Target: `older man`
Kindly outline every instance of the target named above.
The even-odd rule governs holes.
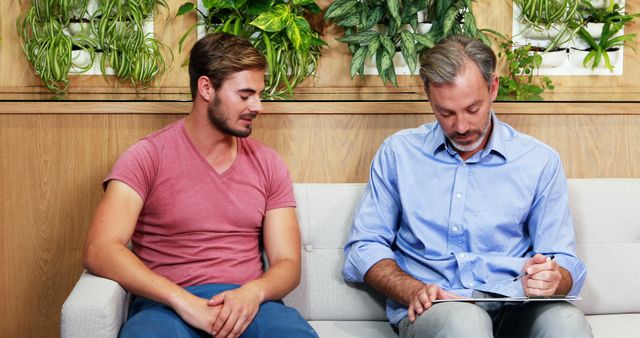
[[[427,52],[422,60],[421,77],[437,122],[398,132],[385,141],[371,163],[370,180],[357,213],[345,252],[344,279],[354,282],[366,282],[388,297],[387,314],[392,325],[398,329],[401,337],[572,337],[590,337],[590,329],[581,311],[568,302],[487,303],[445,302],[434,304],[433,300],[466,297],[579,295],[587,270],[576,256],[573,226],[568,208],[566,180],[558,153],[540,141],[518,132],[498,119],[490,108],[498,93],[495,53],[480,41],[461,37],[452,37],[441,42]],[[527,275],[516,279],[524,271]]]

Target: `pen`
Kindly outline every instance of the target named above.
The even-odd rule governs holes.
[[[524,271],[520,273],[520,274],[513,278],[513,282],[517,281],[521,279],[527,275],[529,274],[525,271]],[[546,260],[547,262],[552,260],[556,257],[553,255],[549,255],[551,256],[547,256]]]

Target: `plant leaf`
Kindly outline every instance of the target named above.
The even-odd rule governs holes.
[[[346,15],[350,15],[352,13],[351,9],[359,4],[358,0],[339,0],[332,3],[327,9],[325,13],[324,17],[326,21],[337,19],[335,18],[340,18]]]
[[[270,32],[276,32],[280,31],[290,22],[291,18],[291,14],[290,10],[288,6],[284,4],[280,4],[273,7],[269,12],[265,12],[261,14],[249,24],[251,24],[265,31]]]
[[[176,15],[177,16],[185,15],[186,14],[194,10],[195,9],[195,5],[193,3],[187,2],[180,6]]]
[[[315,3],[315,0],[293,0],[292,2],[294,6],[305,6],[310,4]]]
[[[401,31],[401,41],[400,45],[402,54],[412,74],[416,71],[417,58],[417,54],[414,48],[415,44],[412,33],[408,31]]]
[[[208,9],[210,10],[215,8],[220,9],[235,9],[236,5],[235,1],[231,0],[203,0],[203,6]]]
[[[296,50],[304,52],[308,51],[311,43],[310,39],[311,35],[311,29],[309,24],[304,17],[298,16],[293,19],[293,23],[288,25],[286,31],[289,38],[292,42]]]
[[[248,2],[247,13],[251,15],[252,16],[258,16],[262,13],[264,12],[268,12],[272,7],[275,1],[276,0],[253,0]]]
[[[396,22],[397,26],[401,25],[400,6],[400,1],[398,0],[387,0],[387,5],[388,11],[393,20]]]
[[[353,56],[350,69],[350,73],[352,80],[358,72],[363,66],[365,61],[367,50],[367,48],[359,48]]]
[[[380,35],[380,41],[387,53],[393,55],[395,52],[395,45],[389,37],[384,35]]]
[[[369,29],[373,27],[376,24],[381,21],[381,20],[384,16],[385,12],[383,6],[378,6],[371,10],[368,14],[367,19],[363,29]]]
[[[375,38],[380,34],[371,30],[359,32],[351,35],[335,39],[343,43],[356,44],[360,44],[364,45],[368,44]]]

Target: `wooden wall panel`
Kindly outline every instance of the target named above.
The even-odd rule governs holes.
[[[81,270],[80,257],[85,233],[101,194],[100,182],[120,153],[141,137],[184,116],[180,114],[120,114],[116,113],[36,114],[5,114],[0,115],[0,211],[1,265],[0,288],[6,306],[0,307],[0,337],[54,337],[58,335],[60,307],[73,286]],[[383,140],[394,132],[433,120],[432,114],[264,114],[257,119],[253,137],[277,150],[288,164],[294,182],[367,182],[370,160]],[[500,118],[522,131],[537,137],[555,148],[562,157],[568,177],[640,177],[640,149],[634,145],[640,144],[640,115],[636,112],[628,115],[499,114]]]

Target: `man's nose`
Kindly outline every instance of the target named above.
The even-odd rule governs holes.
[[[251,105],[250,106],[250,110],[253,112],[258,113],[262,113],[263,111],[263,106],[260,98],[258,96],[257,98],[253,100]]]
[[[457,115],[455,118],[454,125],[455,131],[460,134],[462,134],[466,133],[469,129],[469,124],[465,116]]]

